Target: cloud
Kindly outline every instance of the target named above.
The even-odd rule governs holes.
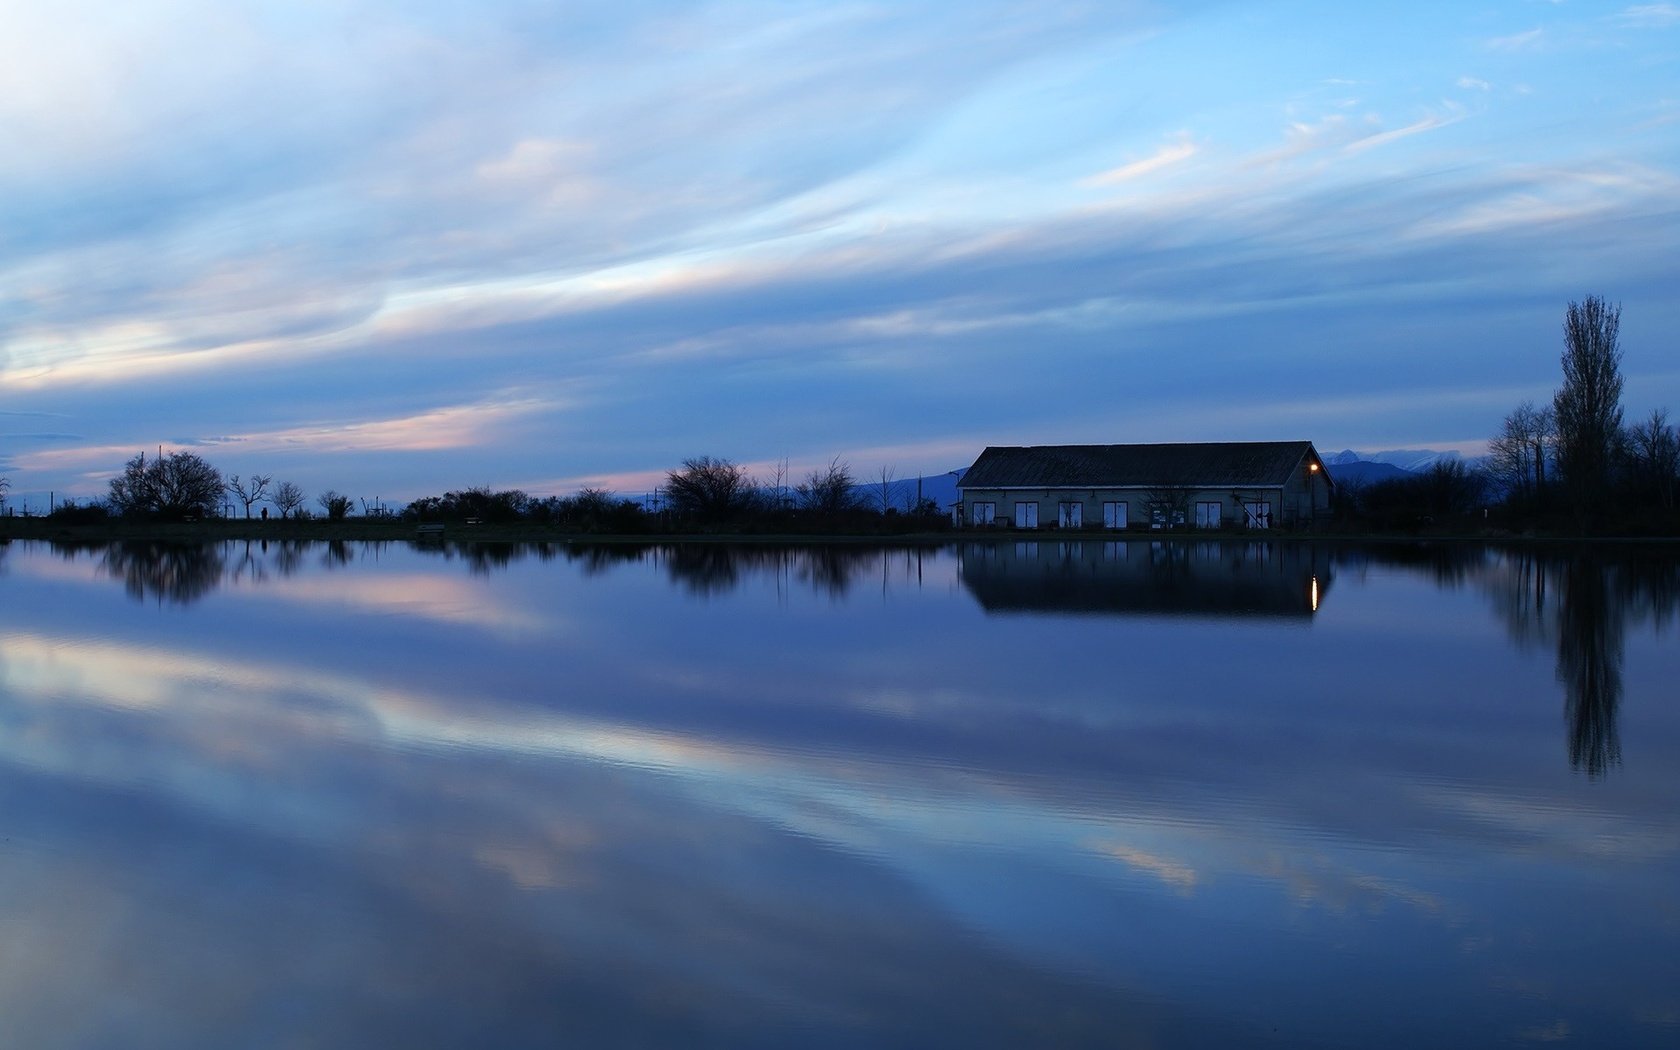
[[[305,425],[276,430],[240,434],[224,440],[245,444],[256,451],[305,450],[316,452],[389,451],[430,451],[470,447],[487,442],[497,428],[512,420],[532,413],[562,410],[566,403],[552,399],[527,399],[496,401],[443,407],[396,418]]]
[[[1510,35],[1493,38],[1486,41],[1486,46],[1489,50],[1511,52],[1536,50],[1545,44],[1546,32],[1543,28],[1537,28]]]
[[[1110,186],[1142,177],[1172,166],[1192,157],[1198,152],[1198,146],[1185,134],[1181,134],[1176,141],[1162,146],[1152,155],[1103,172],[1081,181],[1081,185],[1093,187]]]
[[[1680,24],[1680,5],[1665,2],[1652,4],[1634,5],[1626,8],[1613,18],[1617,24],[1629,28],[1669,28]]]
[[[371,22],[335,7],[294,12],[173,0],[169,19],[142,5],[118,19],[81,0],[66,19],[31,13],[1,47],[7,126],[42,129],[42,147],[0,174],[0,380],[12,406],[51,407],[88,451],[237,436],[216,453],[251,470],[270,452],[326,483],[389,493],[435,491],[411,451],[426,450],[432,471],[481,480],[643,478],[705,446],[757,461],[781,453],[823,461],[845,447],[910,445],[1134,425],[1066,401],[1094,381],[1144,387],[1176,402],[1231,381],[1223,396],[1281,402],[1287,375],[1254,363],[1271,354],[1360,387],[1344,348],[1438,315],[1459,317],[1461,289],[1474,287],[1495,310],[1539,310],[1584,262],[1636,296],[1672,277],[1672,259],[1651,246],[1675,224],[1649,184],[1561,187],[1529,178],[1534,170],[1668,170],[1665,112],[1629,137],[1566,106],[1527,107],[1467,75],[1456,89],[1477,108],[1418,107],[1413,84],[1451,82],[1459,72],[1397,42],[1393,65],[1361,71],[1357,103],[1310,76],[1313,103],[1278,136],[1275,115],[1301,103],[1300,67],[1287,48],[1260,48],[1239,84],[1185,74],[1178,45],[1213,53],[1256,30],[1216,16],[1171,26],[1122,5],[1086,5],[1030,17],[1015,3],[981,3],[936,19],[912,6],[666,5],[580,18],[575,8],[422,6]],[[1663,95],[1652,44],[1631,36],[1614,72],[1596,71],[1605,114]],[[566,411],[530,410],[477,429],[439,410],[558,393]],[[42,460],[14,485],[66,491],[62,469],[111,469],[107,463]],[[1404,444],[1477,432],[1466,410]],[[1576,98],[1554,70],[1528,77],[1547,97]],[[1463,21],[1443,14],[1438,33],[1475,39]]]
[[[1169,886],[1187,895],[1194,890],[1199,880],[1198,872],[1185,864],[1145,851],[1117,843],[1094,843],[1094,847],[1101,853],[1118,860],[1129,867],[1152,876]]]
[[[1344,152],[1355,153],[1385,145],[1403,138],[1449,126],[1465,118],[1464,114],[1455,107],[1448,106],[1448,113],[1427,116],[1409,125],[1399,128],[1368,135],[1347,144],[1343,147]]]
[[[242,454],[271,453],[423,452],[468,448],[484,445],[511,423],[535,414],[564,411],[565,399],[519,397],[438,407],[396,417],[312,423],[270,430],[160,443],[167,452],[183,449],[217,449],[217,453],[203,452],[213,460],[218,453],[235,448]],[[17,458],[20,469],[36,471],[76,470],[89,472],[88,477],[104,478],[136,453],[136,445],[85,445],[76,447],[26,453]]]

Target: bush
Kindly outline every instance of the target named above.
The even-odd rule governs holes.
[[[78,503],[73,500],[67,500],[59,505],[47,516],[48,520],[58,524],[73,525],[99,524],[108,521],[111,516],[109,508],[102,501],[90,500],[85,503]]]

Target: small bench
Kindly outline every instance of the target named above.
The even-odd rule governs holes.
[[[423,523],[416,526],[416,535],[420,538],[442,538],[446,526],[442,523]]]

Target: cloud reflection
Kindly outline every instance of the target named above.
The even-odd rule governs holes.
[[[989,617],[965,585],[957,552],[850,552],[838,594],[823,583],[820,555],[745,551],[737,564],[631,548],[463,557],[397,546],[225,582],[223,594],[159,615],[27,566],[52,554],[30,546],[0,637],[0,785],[28,817],[24,853],[109,906],[88,953],[69,943],[62,972],[100,974],[137,950],[122,930],[175,949],[151,1002],[226,960],[231,936],[278,962],[272,988],[238,975],[228,1000],[280,1011],[279,996],[301,997],[347,1039],[391,1024],[422,1046],[478,1019],[502,1045],[538,1045],[570,1016],[594,1042],[669,1043],[687,1022],[720,1043],[770,1045],[823,1030],[844,1044],[892,1033],[914,1043],[1111,1045],[1118,1029],[1166,1043],[1252,1044],[1283,1003],[1302,1037],[1326,1035],[1311,1007],[1328,987],[1379,1013],[1398,993],[1416,1013],[1395,1020],[1395,1047],[1458,1016],[1488,1016],[1517,1031],[1533,998],[1487,991],[1493,970],[1536,981],[1584,972],[1566,916],[1584,915],[1628,952],[1608,1012],[1658,1016],[1673,961],[1632,935],[1670,908],[1675,832],[1664,723],[1651,721],[1649,680],[1626,664],[1619,717],[1653,726],[1654,759],[1592,784],[1564,774],[1552,722],[1534,749],[1501,683],[1530,672],[1550,683],[1550,646],[1523,654],[1480,604],[1507,562],[1414,550],[1367,557],[1335,550],[1336,589],[1318,614],[1280,624],[1265,616],[1062,615],[1054,608]],[[456,621],[367,614],[417,595],[531,611],[537,630],[462,631]],[[1374,999],[1347,982],[1346,970],[1390,965],[1399,944],[1414,962]],[[370,604],[334,600],[335,588],[378,595]],[[655,1027],[626,1034],[624,1015]]]

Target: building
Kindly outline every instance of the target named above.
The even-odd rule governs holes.
[[[964,527],[1011,526],[1015,528],[1124,529],[1212,528],[1235,529],[1306,528],[1328,517],[1334,484],[1310,441],[1255,442],[987,447],[959,482],[960,522]]]

